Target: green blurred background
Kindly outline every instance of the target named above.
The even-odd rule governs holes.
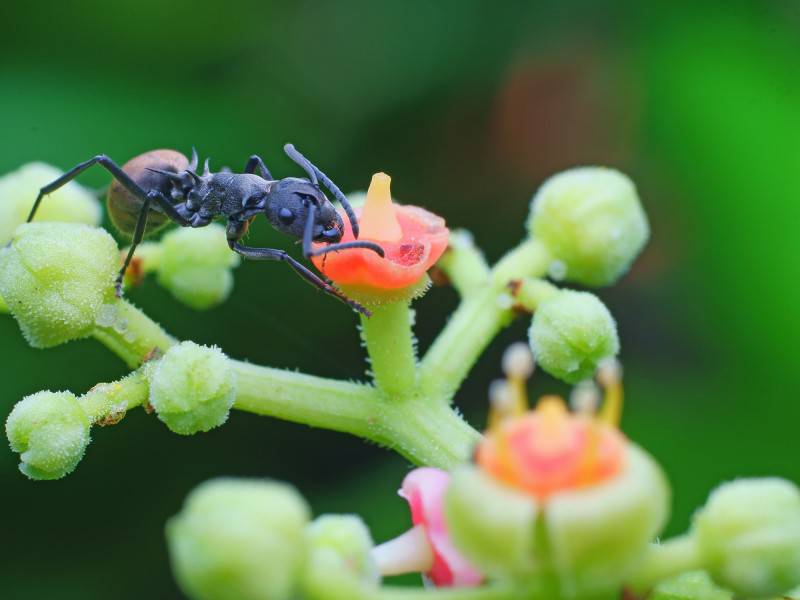
[[[800,480],[797,437],[800,400],[800,4],[796,2],[737,3],[533,2],[229,2],[214,6],[187,1],[119,3],[87,1],[4,3],[0,10],[0,173],[37,159],[66,168],[101,151],[121,161],[155,147],[196,148],[214,164],[239,168],[257,151],[278,176],[299,174],[280,149],[291,140],[347,190],[363,188],[374,170],[392,174],[395,195],[444,214],[451,225],[470,228],[492,261],[521,238],[530,196],[548,174],[577,164],[602,164],[620,168],[635,180],[652,223],[652,241],[629,275],[602,295],[619,322],[627,380],[626,432],[660,458],[674,485],[674,510],[669,534],[685,530],[692,512],[717,482],[742,475],[773,474]],[[93,430],[93,442],[77,471],[63,481],[34,484],[19,474],[11,450],[0,451],[0,595],[5,598],[176,598],[163,539],[163,525],[195,484],[217,475],[269,476],[294,482],[317,511],[360,512],[381,541],[407,527],[407,508],[394,493],[409,465],[390,453],[347,436],[237,413],[219,430],[185,439],[172,434],[155,419],[135,410],[119,426]],[[247,264],[237,270],[234,297],[209,313],[194,313],[150,281],[129,296],[176,336],[219,345],[235,358],[343,378],[362,378],[365,368],[352,314],[338,303],[319,295],[280,264]],[[43,352],[25,345],[12,318],[0,318],[1,414],[26,394],[45,388],[82,391],[125,374],[124,365],[97,344],[86,340]],[[487,383],[499,374],[499,356],[507,343],[524,337],[527,323],[519,321],[492,345],[456,399],[475,426],[484,424]],[[424,350],[458,301],[451,289],[435,289],[417,304],[419,341]],[[250,240],[271,245],[288,244],[262,222]],[[97,189],[109,183],[106,173],[96,168],[80,180]],[[531,393],[566,389],[541,373]]]

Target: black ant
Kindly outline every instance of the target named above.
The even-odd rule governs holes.
[[[137,246],[146,234],[155,231],[171,221],[185,227],[205,227],[218,217],[227,218],[227,240],[232,250],[249,259],[286,262],[306,281],[370,317],[369,311],[280,249],[248,247],[240,243],[252,220],[262,213],[275,229],[301,240],[305,258],[334,251],[358,248],[370,249],[383,257],[385,252],[378,244],[366,241],[340,242],[344,229],[342,218],[320,188],[320,182],[333,194],[345,210],[355,238],[359,232],[358,222],[346,197],[332,181],[289,143],[283,149],[291,159],[305,170],[309,178],[274,179],[261,158],[255,154],[250,157],[242,174],[223,171],[211,173],[206,159],[203,175],[197,175],[198,156],[193,149],[191,162],[178,151],[162,149],[141,154],[120,167],[106,155],[99,155],[79,164],[51,183],[41,188],[27,221],[32,221],[43,197],[59,188],[93,165],[98,163],[115,177],[108,191],[107,204],[111,220],[120,231],[132,237],[132,243],[116,281],[117,296],[121,295],[123,277]],[[315,250],[311,242],[321,242],[328,245]]]

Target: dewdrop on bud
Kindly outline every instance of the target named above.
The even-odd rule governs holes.
[[[64,173],[57,168],[38,161],[21,166],[16,170],[0,177],[0,247],[10,240],[16,227],[26,221],[40,188],[52,182]],[[99,225],[103,214],[94,193],[73,181],[44,197],[36,214],[35,221],[51,221]]]
[[[532,353],[528,345],[523,342],[516,342],[507,348],[502,357],[502,367],[503,371],[507,377],[526,380],[532,376],[534,369],[534,362]]]
[[[231,252],[227,242],[225,228],[218,224],[213,224],[207,227],[198,229],[185,228],[177,229],[165,235],[161,243],[161,249],[158,267],[158,282],[167,289],[181,302],[197,310],[206,310],[221,303],[227,299],[233,287],[233,278],[231,270],[239,264],[239,256]]]
[[[612,283],[628,270],[630,265],[642,249],[649,236],[649,226],[634,186],[629,178],[616,170],[599,167],[585,167],[571,169],[555,175],[544,183],[533,198],[528,226],[532,235],[546,246],[554,258],[553,275],[588,286],[604,286]]]
[[[217,348],[206,347],[187,341],[170,348],[164,356],[148,373],[150,384],[150,402],[160,419],[175,433],[186,435],[207,431],[224,423],[235,400],[236,388],[236,376],[229,359]]]
[[[720,485],[710,496],[706,504],[695,516],[692,530],[707,570],[718,583],[745,597],[758,597],[778,595],[800,585],[800,491],[794,483],[778,478],[743,479]]]
[[[306,527],[310,511],[304,499],[290,486],[275,482],[226,478],[213,480],[200,485],[190,493],[180,513],[167,522],[166,534],[173,571],[183,592],[193,600],[286,600],[297,597],[307,553]]]
[[[15,405],[6,422],[6,433],[12,450],[20,454],[19,470],[31,479],[42,480],[58,479],[73,471],[83,456],[86,448],[90,441],[90,420],[72,393],[43,391],[26,397]]]
[[[569,383],[575,383],[593,376],[598,365],[605,358],[616,355],[619,350],[619,344],[615,322],[605,305],[592,293],[562,290],[542,302],[536,311],[529,332],[531,348],[538,364],[550,374]]]
[[[39,348],[51,347],[73,339],[85,337],[91,333],[101,307],[106,303],[114,300],[114,280],[119,267],[119,256],[117,246],[112,237],[102,229],[76,224],[34,222],[17,228],[11,245],[0,250],[0,292],[31,346]]]

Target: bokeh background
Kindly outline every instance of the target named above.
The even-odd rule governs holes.
[[[681,532],[715,483],[742,475],[773,474],[800,480],[797,435],[800,409],[800,5],[796,2],[482,2],[463,0],[428,2],[228,2],[212,6],[186,0],[125,3],[83,1],[4,3],[0,10],[0,173],[37,159],[66,168],[101,151],[121,161],[157,147],[196,148],[214,164],[241,168],[251,153],[259,152],[277,175],[298,174],[280,148],[291,140],[348,191],[363,188],[375,170],[390,172],[396,196],[440,212],[452,225],[470,228],[492,261],[521,238],[530,196],[547,175],[573,165],[599,164],[617,167],[635,179],[652,225],[652,241],[631,272],[617,286],[599,292],[619,322],[629,398],[623,425],[630,436],[659,456],[674,486],[674,514],[668,533]],[[159,421],[136,410],[117,426],[93,430],[93,442],[77,472],[60,482],[34,483],[19,474],[11,451],[0,449],[0,594],[5,598],[177,598],[163,539],[163,525],[194,484],[221,475],[270,476],[295,483],[317,511],[359,512],[381,541],[407,527],[407,508],[394,493],[409,465],[391,453],[346,436],[236,412],[220,430],[188,438],[172,435]],[[250,263],[237,269],[234,297],[208,314],[185,309],[151,280],[129,296],[176,336],[219,345],[236,358],[336,377],[360,378],[366,369],[351,313],[338,303],[316,294],[282,265]],[[21,397],[43,388],[83,391],[125,374],[122,363],[91,340],[40,352],[25,345],[12,318],[0,318],[0,411],[4,417]],[[525,337],[527,323],[519,321],[492,344],[456,399],[474,425],[485,421],[487,383],[499,374],[499,356],[507,343]],[[458,301],[452,289],[435,289],[417,304],[420,345],[425,349]],[[261,222],[251,240],[272,246],[289,243]],[[531,392],[566,391],[563,385],[539,373]],[[100,190],[110,179],[97,168],[80,180]]]

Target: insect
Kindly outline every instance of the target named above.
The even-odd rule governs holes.
[[[303,254],[306,258],[346,249],[363,248],[384,256],[383,248],[373,242],[356,240],[340,243],[344,230],[344,221],[321,189],[320,183],[328,189],[343,207],[356,239],[360,230],[355,213],[344,195],[334,183],[291,144],[286,144],[283,151],[306,172],[307,178],[289,177],[275,180],[263,161],[257,154],[250,157],[242,174],[223,171],[211,173],[207,159],[202,175],[197,174],[198,156],[193,149],[191,161],[177,151],[164,149],[147,152],[132,159],[120,167],[106,155],[99,155],[79,164],[49,184],[41,188],[27,220],[32,221],[43,198],[67,183],[95,164],[102,166],[114,177],[107,196],[108,211],[112,221],[122,233],[132,236],[132,243],[116,280],[117,296],[121,295],[123,277],[143,237],[171,222],[187,227],[205,227],[216,218],[227,219],[227,240],[231,249],[248,259],[285,262],[306,281],[369,317],[370,312],[281,249],[250,247],[240,243],[254,218],[262,213],[275,229],[302,241]],[[314,250],[312,242],[327,244]]]

